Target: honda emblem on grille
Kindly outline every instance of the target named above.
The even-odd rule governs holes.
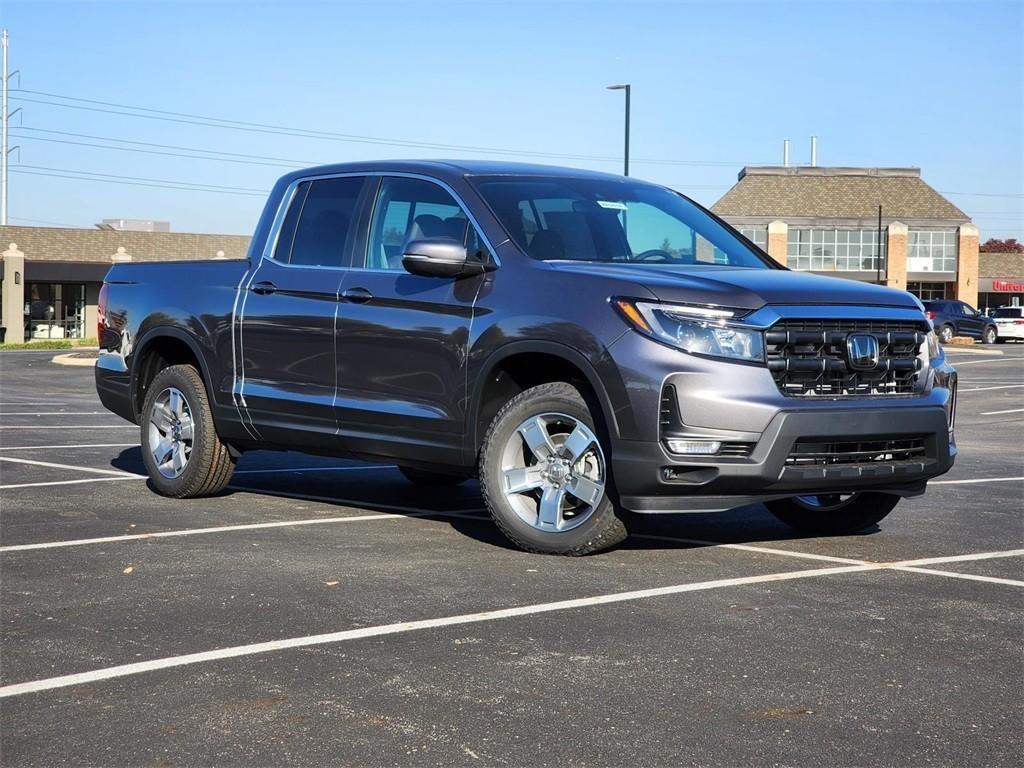
[[[869,370],[877,367],[880,359],[880,352],[878,340],[875,336],[868,334],[849,334],[846,340],[847,360],[850,367],[859,370]]]

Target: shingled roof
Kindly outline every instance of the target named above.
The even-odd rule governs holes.
[[[739,180],[711,209],[719,215],[741,217],[868,218],[877,215],[877,207],[881,203],[886,219],[929,219],[960,223],[971,221],[969,217],[920,178],[920,168],[867,168],[748,166],[739,173]]]

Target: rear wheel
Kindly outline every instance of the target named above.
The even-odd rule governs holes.
[[[954,338],[954,330],[952,326],[948,324],[941,325],[939,332],[939,337],[942,343],[948,343]]]
[[[766,507],[778,519],[798,531],[823,535],[844,535],[859,532],[877,524],[890,513],[900,500],[899,496],[873,492],[860,493],[808,495],[766,502]]]
[[[143,460],[153,486],[161,495],[177,498],[190,498],[216,494],[226,487],[234,470],[235,460],[216,432],[203,380],[198,371],[190,365],[175,365],[160,371],[150,384],[143,408],[141,423],[141,437]]]
[[[987,344],[992,344],[996,343],[998,337],[997,328],[990,326],[985,329],[983,336],[983,342]]]
[[[567,382],[543,384],[524,391],[508,402],[496,416],[487,433],[480,455],[480,480],[485,502],[497,526],[515,545],[527,551],[546,554],[583,555],[603,550],[625,539],[628,534],[609,495],[610,477],[605,451],[593,414],[579,391]]]
[[[471,475],[465,474],[449,474],[436,472],[432,472],[409,467],[399,466],[398,469],[408,481],[416,485],[435,486],[454,486],[462,483],[469,479]]]

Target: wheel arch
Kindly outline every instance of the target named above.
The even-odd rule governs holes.
[[[599,409],[602,420],[611,437],[616,438],[619,433],[619,421],[606,385],[590,361],[573,348],[553,341],[531,340],[509,343],[493,353],[481,369],[471,395],[469,439],[473,462],[482,443],[485,432],[501,406],[516,394],[532,386],[559,381],[583,385],[585,398],[591,398]]]
[[[169,326],[150,328],[137,343],[133,353],[130,395],[133,411],[138,419],[150,384],[160,370],[172,365],[189,364],[197,368],[203,381],[211,407],[213,403],[213,391],[209,368],[197,341],[182,329]]]

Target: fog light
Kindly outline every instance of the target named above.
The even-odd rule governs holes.
[[[669,451],[676,454],[701,455],[714,455],[719,451],[722,445],[720,441],[668,439],[665,442]]]

